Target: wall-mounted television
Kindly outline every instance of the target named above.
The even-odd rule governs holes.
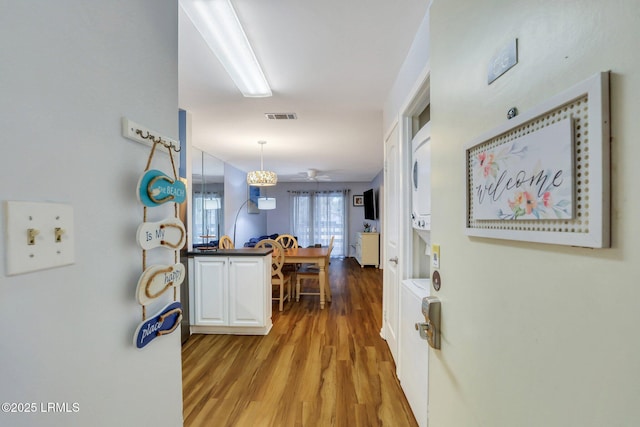
[[[364,218],[368,220],[374,220],[378,219],[377,206],[377,198],[375,193],[373,189],[365,190],[363,194],[364,214]]]

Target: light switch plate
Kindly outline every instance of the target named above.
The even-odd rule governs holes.
[[[73,207],[67,204],[17,201],[6,201],[6,275],[16,275],[49,268],[73,264],[75,259],[74,244]]]

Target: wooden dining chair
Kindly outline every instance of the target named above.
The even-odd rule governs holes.
[[[297,239],[293,236],[289,234],[281,234],[277,236],[275,240],[282,245],[283,248],[297,248],[298,244]]]
[[[221,249],[234,249],[234,244],[231,238],[227,235],[224,235],[220,238],[218,247]]]
[[[296,271],[296,290],[295,288],[296,301],[299,301],[301,295],[320,295],[319,286],[325,286],[319,282],[319,274],[320,270],[318,266],[314,264],[306,264]],[[330,256],[333,248],[334,237],[333,235],[330,240],[328,254],[327,252],[325,267],[325,273],[327,276],[325,294],[327,301],[331,301],[332,297],[331,290],[329,283],[329,272]],[[303,292],[301,289],[302,282],[306,279],[316,280],[314,281],[318,283],[318,291],[307,291]]]
[[[296,238],[290,234],[281,234],[277,236],[275,240],[282,245],[283,248],[298,248],[298,242]],[[295,281],[295,275],[296,271],[300,268],[301,264],[285,264],[283,267],[283,272],[293,274],[291,279],[292,283]]]
[[[277,296],[271,299],[279,302],[279,311],[283,310],[284,301],[288,299],[291,300],[291,276],[282,270],[284,263],[284,250],[281,244],[275,240],[271,239],[263,239],[254,246],[257,248],[269,247],[273,248],[272,257],[272,273],[271,278],[272,286],[277,287]],[[284,291],[285,285],[287,289],[286,295]]]

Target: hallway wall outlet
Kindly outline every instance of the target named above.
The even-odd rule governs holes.
[[[74,246],[73,207],[68,204],[13,201],[6,201],[6,275],[16,275],[49,268],[73,264],[75,259]]]

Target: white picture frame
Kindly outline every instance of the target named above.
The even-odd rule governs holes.
[[[610,247],[610,137],[609,110],[609,72],[601,72],[555,96],[528,112],[521,114],[473,140],[465,146],[466,184],[466,210],[464,231],[467,236],[504,239],[597,248]],[[525,171],[521,177],[547,172],[549,181],[558,176],[558,170],[563,170],[556,193],[541,191],[523,202],[517,194],[525,191],[525,186],[516,179],[520,170]],[[488,162],[488,156],[507,152],[514,147],[527,147],[528,151],[518,159],[505,160],[499,165]],[[489,203],[479,197],[479,192],[495,190],[499,177],[502,188],[509,179],[510,187]],[[561,204],[553,208],[553,199]],[[545,190],[538,185],[536,191]],[[487,172],[487,165],[493,168]]]

